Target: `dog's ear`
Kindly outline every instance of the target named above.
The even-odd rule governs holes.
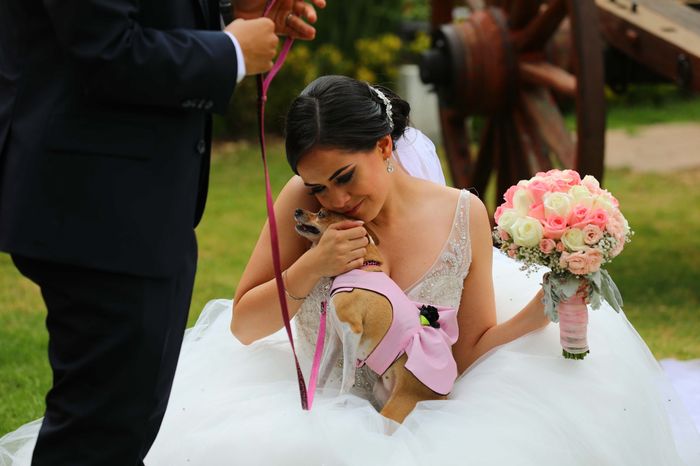
[[[363,225],[367,232],[370,237],[371,242],[376,245],[379,245],[379,240],[375,233],[365,224]]]

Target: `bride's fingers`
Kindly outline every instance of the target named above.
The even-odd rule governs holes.
[[[349,251],[354,251],[362,248],[363,250],[369,243],[369,242],[366,236],[362,236],[364,237],[354,238],[356,239],[350,239],[347,243],[347,247]],[[366,254],[366,249],[365,252]]]
[[[347,268],[346,272],[352,270],[359,268],[364,264],[364,258],[358,258],[360,259],[355,259],[347,263],[348,268]]]
[[[317,21],[318,17],[314,6],[304,1],[296,1],[293,6],[293,14],[298,17],[303,18],[310,23],[314,23]]]

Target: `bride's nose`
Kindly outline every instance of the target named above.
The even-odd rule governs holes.
[[[349,203],[351,196],[343,189],[334,189],[331,193],[331,197],[330,201],[332,210],[341,212],[346,209]]]

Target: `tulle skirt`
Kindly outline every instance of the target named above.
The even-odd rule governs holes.
[[[448,400],[421,402],[401,426],[380,416],[368,401],[351,394],[340,395],[329,389],[317,392],[312,411],[302,411],[290,347],[284,330],[247,347],[232,338],[229,328],[233,304],[230,300],[218,300],[208,303],[195,326],[186,333],[169,405],[159,434],[145,461],[147,466],[290,465],[533,465],[606,465],[625,466],[700,465],[700,436],[658,363],[624,315],[606,307],[590,312],[589,337],[590,354],[582,362],[562,358],[558,326],[554,324],[493,350],[478,361],[459,378]],[[499,322],[521,309],[537,291],[541,276],[526,277],[511,260],[496,252],[494,267]],[[7,456],[12,449],[16,464],[28,464],[39,423],[28,424],[1,442]],[[308,375],[310,361],[301,361]]]

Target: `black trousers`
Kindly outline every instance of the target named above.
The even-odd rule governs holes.
[[[139,465],[155,439],[166,409],[189,309],[196,265],[196,244],[185,259],[181,270],[169,278],[148,278],[88,269],[12,255],[12,259],[20,272],[39,286],[48,311],[46,323],[49,334],[49,359],[53,374],[53,385],[46,397],[46,412],[34,452],[32,466]]]

